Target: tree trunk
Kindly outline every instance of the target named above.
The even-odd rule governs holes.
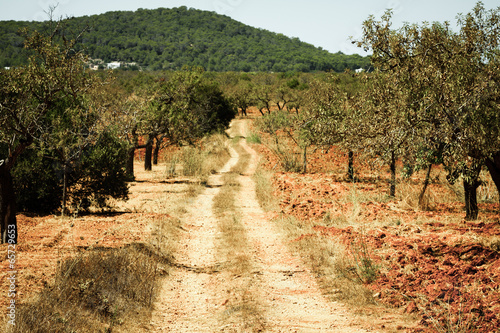
[[[63,191],[62,198],[61,215],[65,217],[66,211],[67,191],[68,181],[68,169],[66,163],[63,168]]]
[[[66,200],[68,184],[68,167],[65,165],[64,164],[63,171],[63,193],[61,209],[61,216],[64,216],[66,213]]]
[[[466,215],[465,220],[477,220],[479,210],[477,204],[477,188],[482,184],[479,180],[479,174],[481,169],[480,167],[474,170],[473,170],[471,178],[467,180],[464,178],[463,182],[465,199],[465,203]]]
[[[354,169],[353,165],[354,157],[353,151],[349,151],[348,154],[348,174],[347,172],[348,180],[350,181],[354,181]]]
[[[304,174],[307,173],[307,147],[304,147],[303,156],[303,172]]]
[[[391,174],[390,187],[390,195],[391,197],[395,197],[396,191],[396,160],[395,153],[393,152],[391,152],[391,157],[390,170]]]
[[[16,215],[17,211],[15,193],[13,184],[13,180],[11,175],[10,170],[4,161],[0,161],[0,212],[1,234],[1,243],[17,244],[17,239],[18,233]]]
[[[155,139],[155,143],[156,143],[154,148],[153,155],[153,165],[157,165],[158,163],[158,159],[161,143],[160,139],[156,138]]]
[[[132,147],[128,149],[127,155],[126,170],[127,178],[131,181],[133,181],[135,179],[134,174],[134,160],[136,147]]]
[[[491,176],[496,186],[499,197],[500,199],[500,152],[496,153],[493,157],[493,159],[486,159],[486,165]]]
[[[430,182],[430,177],[432,168],[432,164],[429,164],[423,186],[422,190],[420,193],[418,201],[418,205],[420,209],[423,209],[423,201],[426,190]]]
[[[145,158],[144,163],[145,171],[151,171],[152,169],[152,159],[153,147],[152,138],[148,138],[145,149]]]

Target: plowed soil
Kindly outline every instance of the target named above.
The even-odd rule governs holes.
[[[309,160],[309,174],[278,172],[274,173],[275,196],[279,198],[281,211],[313,226],[316,233],[300,237],[325,237],[343,243],[353,256],[360,247],[359,241],[368,249],[371,257],[380,269],[377,279],[366,286],[372,289],[378,301],[401,312],[416,315],[420,321],[419,327],[409,330],[419,332],[498,332],[500,328],[500,222],[498,199],[495,188],[486,173],[482,174],[483,184],[479,194],[480,217],[477,221],[464,221],[465,212],[460,191],[460,184],[452,185],[447,184],[444,171],[435,165],[432,172],[432,181],[426,196],[426,206],[422,209],[415,203],[423,181],[424,171],[420,171],[406,180],[398,174],[398,195],[394,199],[387,196],[389,185],[388,166],[374,166],[356,162],[357,182],[346,181],[347,161],[346,154],[339,150],[333,149],[327,152],[318,150]],[[276,168],[277,161],[265,146],[260,146],[260,153],[268,158],[265,164],[268,168]]]

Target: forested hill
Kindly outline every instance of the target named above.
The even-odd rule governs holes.
[[[130,63],[135,62],[144,69],[158,70],[163,69],[179,69],[186,65],[202,66],[208,71],[300,71],[304,72],[333,70],[339,72],[347,69],[368,68],[370,62],[368,57],[338,53],[334,54],[299,40],[265,30],[254,28],[217,13],[181,7],[170,9],[161,8],[153,10],[119,11],[98,15],[79,17],[68,20],[67,25],[69,31],[77,31],[88,25],[92,29],[82,37],[82,42],[91,58],[101,59],[106,63],[117,61]],[[22,51],[23,38],[18,30],[26,25],[31,29],[42,29],[43,23],[35,22],[0,21],[0,66],[5,67],[22,65],[26,60],[26,53]],[[324,31],[330,34],[336,32]]]

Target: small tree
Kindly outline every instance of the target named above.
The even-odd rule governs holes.
[[[69,195],[75,208],[84,210],[88,209],[91,205],[101,208],[108,207],[107,201],[110,198],[126,200],[128,197],[128,187],[127,182],[128,178],[125,167],[127,154],[127,144],[123,141],[119,139],[113,130],[109,128],[100,132],[94,143],[83,151],[81,159],[69,176],[71,177],[70,182]]]
[[[218,84],[205,78],[202,69],[198,68],[190,69],[186,67],[183,71],[176,72],[169,80],[159,80],[155,85],[151,87],[149,100],[145,107],[145,115],[141,130],[148,135],[148,142],[159,135],[169,145],[181,144],[193,144],[198,139],[209,133],[227,128],[231,120],[236,116],[235,106],[225,97]],[[145,163],[150,163],[152,155],[147,155]]]
[[[240,80],[231,90],[230,95],[231,98],[236,107],[240,109],[242,116],[247,116],[247,110],[256,103],[253,96],[254,87],[252,83],[248,81],[244,80]]]
[[[282,167],[285,171],[300,172],[307,173],[307,149],[311,146],[312,142],[310,135],[309,125],[310,121],[301,114],[293,114],[282,110],[265,115],[257,120],[256,125],[259,130],[270,135],[273,142],[269,144],[269,148],[277,157]],[[301,151],[302,158],[297,157]]]

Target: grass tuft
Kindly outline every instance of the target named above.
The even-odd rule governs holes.
[[[53,287],[45,289],[34,301],[20,306],[16,314],[16,325],[13,332],[88,332],[111,331],[113,327],[121,325],[128,319],[136,317],[140,313],[147,313],[152,304],[156,294],[160,272],[158,258],[147,252],[135,247],[127,247],[120,249],[110,249],[94,250],[79,257],[66,260],[61,264],[56,273],[55,283]]]
[[[152,306],[158,291],[160,278],[168,272],[173,260],[172,254],[179,229],[178,220],[170,218],[155,221],[149,243],[133,243],[120,248],[91,248],[78,256],[64,260],[58,267],[55,274],[55,282],[31,300],[18,306],[16,310],[16,324],[9,332],[90,332],[135,331],[138,323],[149,320]]]
[[[255,187],[257,199],[259,203],[263,210],[267,212],[277,209],[278,205],[277,201],[273,194],[273,187],[271,179],[272,175],[269,171],[265,170],[260,164],[256,170],[253,176],[256,188]]]
[[[261,144],[261,137],[256,133],[251,133],[246,137],[246,141],[249,143],[257,144]]]

